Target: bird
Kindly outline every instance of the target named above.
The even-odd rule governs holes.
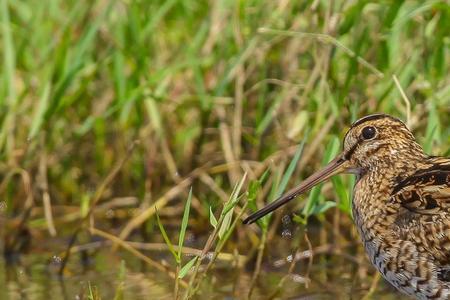
[[[244,220],[244,224],[250,224],[304,193],[316,185],[340,173],[356,174],[356,179],[351,203],[353,219],[369,260],[387,281],[401,292],[417,299],[450,299],[450,158],[427,155],[406,125],[398,118],[381,113],[364,116],[352,124],[343,139],[343,151],[324,168],[307,178],[299,185]]]

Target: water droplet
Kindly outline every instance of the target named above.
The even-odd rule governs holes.
[[[282,231],[282,237],[285,238],[290,238],[292,235],[291,231],[288,229],[286,229]]]
[[[286,258],[287,263],[288,262],[292,262],[293,258],[293,256],[292,255],[288,255]]]
[[[52,257],[52,262],[56,264],[60,264],[62,260],[60,256],[54,255]]]

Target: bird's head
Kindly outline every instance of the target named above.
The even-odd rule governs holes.
[[[268,205],[247,218],[244,223],[251,223],[281,206],[320,183],[337,174],[344,173],[352,173],[360,175],[377,166],[393,166],[417,159],[423,158],[425,155],[419,144],[417,144],[414,137],[405,124],[400,120],[385,114],[374,114],[362,118],[353,123],[345,136],[343,151],[333,160],[329,164],[306,179],[298,186],[289,191],[278,199]]]
[[[424,156],[422,148],[415,140],[414,136],[403,122],[396,118],[385,114],[375,114],[364,117],[353,123],[347,132],[344,139],[344,148],[341,156],[343,160],[343,166],[339,169],[342,171],[350,170],[361,171],[367,170],[378,165],[388,165],[403,160],[409,160],[412,158],[420,158]]]

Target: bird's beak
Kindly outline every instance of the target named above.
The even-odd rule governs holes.
[[[340,154],[326,166],[321,170],[315,173],[306,179],[298,186],[290,190],[285,194],[279,198],[269,204],[263,208],[254,213],[244,220],[244,224],[249,224],[253,223],[262,217],[278,208],[283,205],[294,199],[295,197],[308,191],[313,187],[322,182],[337,174],[341,173],[346,172],[352,173],[353,169],[350,168],[349,160],[345,158],[345,154]]]

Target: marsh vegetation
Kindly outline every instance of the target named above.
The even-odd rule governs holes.
[[[229,0],[207,1],[186,0],[146,1],[18,1],[0,0],[0,79],[0,226],[2,255],[0,259],[0,299],[149,299],[198,298],[273,299],[277,298],[348,299],[372,298],[397,299],[402,297],[379,278],[365,256],[351,218],[352,175],[336,177],[296,200],[287,208],[251,226],[243,226],[242,219],[327,162],[340,150],[343,135],[351,122],[367,113],[382,112],[391,114],[406,121],[428,153],[450,156],[450,6],[447,1],[311,1]]]

